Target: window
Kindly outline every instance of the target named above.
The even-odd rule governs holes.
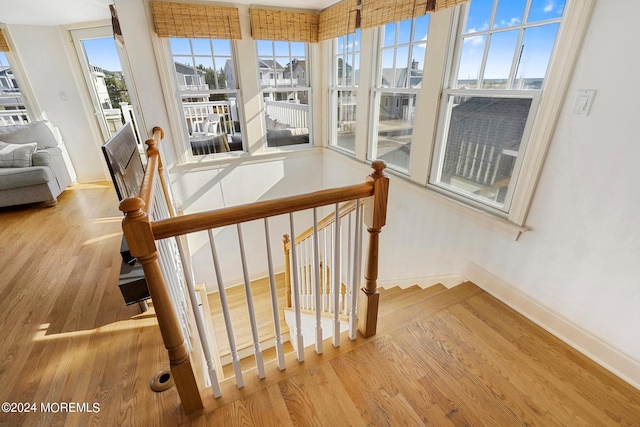
[[[564,9],[564,1],[520,0],[516,1],[494,0],[473,0],[467,8],[461,27],[461,33],[457,39],[456,57],[448,86],[443,92],[441,116],[442,123],[434,154],[429,183],[438,188],[505,213],[509,212],[516,184],[541,94],[544,88],[546,75]]]
[[[385,160],[389,167],[404,173],[408,173],[416,106],[417,95],[422,84],[426,47],[430,15],[386,25],[379,30],[378,70],[375,87],[373,91],[373,139],[369,158]]]
[[[308,144],[310,140],[310,87],[307,77],[308,66],[306,50],[307,46],[302,42],[290,42],[263,40],[257,40],[258,62],[258,73],[261,77],[260,84],[264,100],[265,124],[268,147],[278,147],[302,144]]]
[[[191,155],[200,156],[232,151],[242,151],[241,122],[238,108],[240,92],[236,82],[235,67],[230,40],[212,39],[169,38],[170,46],[173,59],[173,71],[175,75],[182,108],[181,112],[189,138]]]
[[[28,123],[31,119],[25,105],[22,94],[19,87],[8,59],[4,52],[0,52],[0,126]]]
[[[360,67],[360,29],[353,34],[337,37],[333,42],[333,56],[332,60],[333,74],[333,84],[330,88],[331,110],[331,132],[329,136],[331,145],[338,147],[351,153],[355,153],[355,131],[357,100],[357,91]]]

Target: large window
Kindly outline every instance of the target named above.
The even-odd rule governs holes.
[[[208,39],[169,38],[173,62],[173,66],[181,102],[183,119],[189,136],[191,155],[198,156],[243,150],[241,131],[241,121],[238,108],[240,92],[237,83],[231,44],[230,40]]]
[[[330,89],[331,109],[332,113],[330,127],[331,131],[329,136],[331,145],[338,147],[351,153],[355,153],[355,141],[357,97],[357,90],[360,71],[360,29],[353,34],[338,37],[333,42],[332,68],[333,74],[333,83]]]
[[[31,121],[30,117],[25,106],[24,100],[12,68],[6,55],[4,52],[0,52],[0,126],[27,123]]]
[[[540,97],[545,85],[545,78],[564,8],[564,1],[518,0],[473,0],[467,8],[457,42],[455,62],[448,85],[443,92],[441,116],[443,120],[429,180],[431,184],[457,195],[508,213]]]
[[[310,94],[309,65],[306,52],[307,48],[306,44],[301,42],[291,42],[261,40],[257,42],[258,64],[258,74],[264,101],[265,123],[268,147],[278,147],[310,143]]]
[[[378,60],[379,64],[373,101],[374,108],[373,121],[373,137],[369,158],[385,160],[390,167],[401,172],[408,173],[416,109],[417,95],[421,86],[425,65],[425,55],[430,16],[424,16],[395,23],[388,24],[380,29]]]

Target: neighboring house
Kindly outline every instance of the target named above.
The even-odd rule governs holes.
[[[483,275],[487,291],[506,294],[505,302],[520,309],[607,367],[621,373],[640,372],[640,341],[637,334],[640,266],[640,235],[636,215],[640,207],[637,160],[640,154],[633,101],[640,93],[640,88],[633,78],[619,78],[620,71],[640,69],[640,57],[627,49],[640,11],[640,2],[626,1],[623,7],[611,7],[611,2],[595,0],[592,13],[579,17],[588,22],[585,35],[575,40],[575,46],[581,46],[576,60],[560,73],[568,78],[566,92],[558,106],[558,112],[546,126],[551,141],[548,150],[535,154],[544,165],[540,177],[529,181],[536,190],[526,214],[525,228],[517,229],[504,218],[495,219],[424,187],[428,174],[404,178],[400,172],[392,175],[387,224],[381,236],[380,278],[390,281],[405,273],[404,279],[447,278],[455,274],[475,280],[470,274]],[[162,126],[166,133],[167,172],[185,211],[256,201],[352,183],[368,172],[366,151],[344,157],[327,147],[328,120],[325,83],[314,86],[315,145],[318,149],[267,156],[232,158],[227,164],[182,165],[175,139],[180,136],[179,121],[165,101],[175,94],[158,75],[164,64],[157,62],[148,1],[131,2],[116,0],[141,104],[149,126]],[[38,107],[60,128],[81,181],[87,182],[103,180],[101,153],[90,140],[96,126],[86,108],[81,81],[75,81],[62,32],[75,23],[29,24],[2,16],[3,28],[13,39]],[[444,169],[452,179],[467,180],[471,186],[479,179],[500,183],[501,167],[507,167],[513,132],[520,132],[519,113],[526,105],[503,101],[482,105],[472,98],[454,107],[449,131],[456,136],[445,156],[466,155],[463,143],[480,143],[473,133],[474,122],[487,110],[500,108],[509,124],[488,149],[503,153],[501,161],[466,177],[467,170]],[[277,61],[261,60],[256,71],[256,56],[237,51],[244,73],[253,77],[252,85],[264,87],[284,77],[284,68]],[[259,125],[262,92],[242,93],[242,111],[249,146],[259,146],[266,135]],[[411,99],[405,95],[387,96],[385,91],[381,100],[381,114],[390,120],[404,117],[403,108],[411,116]],[[391,88],[413,86],[423,73],[418,64],[396,73],[383,72],[382,85]],[[437,110],[415,116],[417,141],[433,137]],[[598,88],[593,108],[585,114],[573,113],[580,89]],[[205,74],[177,63],[175,72],[181,84],[201,85]],[[0,85],[11,82],[10,71],[0,72]],[[124,400],[118,390],[105,388],[105,394]],[[576,376],[582,361],[576,360],[568,370]],[[24,332],[35,332],[32,324],[26,314]],[[146,37],[127,36],[136,26]],[[68,365],[73,366],[75,349],[69,347]],[[60,90],[68,91],[68,102],[60,102]],[[204,249],[195,262],[209,262]],[[371,139],[367,121],[362,141]],[[359,96],[363,106],[358,111],[374,109]],[[312,59],[329,61],[325,52]],[[86,221],[96,221],[88,212]],[[261,85],[255,82],[258,71]],[[60,250],[61,256],[73,256]],[[414,142],[414,152],[421,148]],[[517,341],[526,342],[524,334]],[[566,4],[583,4],[575,0]]]
[[[103,110],[113,108],[109,95],[105,81],[105,73],[103,69],[98,66],[90,65],[92,73],[93,82],[95,87],[98,100]]]
[[[296,86],[307,86],[306,65],[306,61],[301,61],[294,59],[293,61],[285,66],[284,77],[286,79],[292,79],[293,85]]]
[[[380,108],[380,120],[401,120],[413,122],[415,105],[414,104],[412,95],[402,94],[393,94],[384,92],[381,97]],[[381,87],[397,88],[414,87],[419,88],[422,82],[423,70],[419,69],[419,63],[413,60],[411,69],[403,68],[382,68]]]
[[[508,184],[516,159],[531,104],[531,99],[513,98],[497,98],[471,97],[458,100],[459,104],[453,107],[451,118],[447,148],[445,155],[442,181],[451,184],[455,181],[457,186],[465,186],[468,191],[490,197],[500,202],[504,200]],[[489,119],[498,125],[491,128],[493,132],[488,135],[483,130]]]
[[[235,80],[235,70],[233,69],[232,62],[229,58],[225,61],[225,65],[223,69],[225,77],[226,85],[228,89],[234,89],[238,88],[238,87]]]
[[[277,82],[282,82],[282,79],[284,79],[284,67],[275,60],[263,59],[259,59],[258,64],[258,68],[259,78],[261,86],[265,87],[270,86],[275,86]]]
[[[12,90],[17,89],[18,86],[10,66],[0,66],[0,89],[4,92],[8,90]]]

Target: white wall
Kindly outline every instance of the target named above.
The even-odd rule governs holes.
[[[8,25],[10,35],[26,73],[28,81],[44,116],[60,129],[79,182],[86,182],[109,179],[100,149],[102,142],[99,137],[90,126],[82,96],[83,81],[76,82],[71,62],[64,44],[70,42],[64,39],[60,27],[54,26]],[[61,100],[60,92],[65,93],[66,101]]]
[[[469,262],[475,263],[504,280],[539,302],[564,315],[571,321],[630,356],[640,361],[640,309],[640,229],[637,218],[640,207],[640,169],[637,165],[640,153],[636,99],[640,96],[640,82],[635,74],[640,67],[640,56],[629,51],[636,19],[640,14],[640,3],[628,0],[614,8],[598,0],[559,120],[526,225],[531,229],[515,241],[510,236],[482,225],[439,202],[425,190],[411,185],[397,177],[391,177],[389,216],[381,236],[380,279],[423,277],[462,273]],[[353,180],[368,172],[364,165],[330,154],[324,161],[325,186]],[[573,116],[571,111],[578,89],[596,89],[597,94],[590,116]]]
[[[259,162],[249,159],[217,168],[212,167],[196,168],[187,173],[172,175],[174,192],[185,213],[193,213],[284,197],[321,189],[323,177],[323,157],[318,150],[310,150],[291,156],[280,156],[264,159]],[[214,230],[216,244],[224,281],[227,286],[241,283],[242,276],[236,226]],[[264,225],[261,221],[243,224],[243,231],[248,267],[252,277],[265,277],[267,270],[264,231]],[[209,290],[216,290],[217,286],[208,239],[206,232],[190,235],[189,244],[194,260],[194,273],[197,283],[205,283]],[[269,220],[271,247],[277,272],[282,270],[284,264],[282,250],[282,235],[289,232],[289,223],[288,216],[279,216]],[[297,234],[312,224],[310,213],[295,213]]]

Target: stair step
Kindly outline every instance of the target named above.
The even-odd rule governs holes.
[[[416,285],[413,285],[412,287],[404,289],[398,286],[395,286],[387,289],[383,288],[378,289],[381,296],[383,295],[388,296],[403,292],[409,289],[414,288],[420,288]]]
[[[481,289],[471,282],[465,282],[452,288],[443,290],[425,298],[416,301],[405,306],[400,310],[387,311],[379,314],[377,335],[380,335],[394,330],[400,327],[407,326],[420,317],[425,317],[458,303],[483,292]],[[381,301],[380,307],[385,307]]]
[[[439,283],[428,288],[423,289],[415,285],[400,292],[389,295],[384,293],[380,297],[379,316],[383,316],[387,314],[403,308],[447,290],[448,289]]]

